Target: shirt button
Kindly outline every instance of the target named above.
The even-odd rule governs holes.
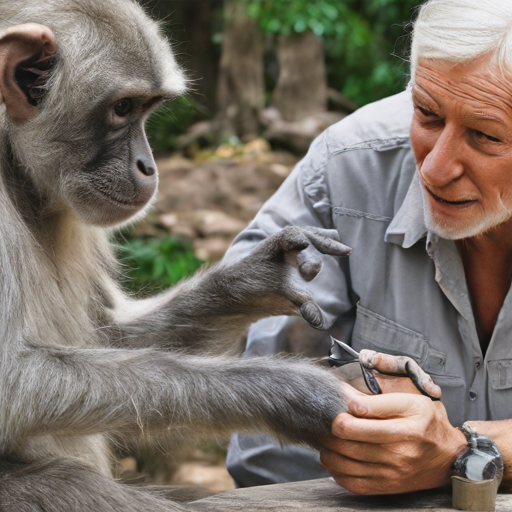
[[[469,398],[471,401],[475,401],[477,397],[477,395],[474,391],[470,391],[469,394]]]
[[[481,363],[482,362],[478,361],[475,363],[475,367],[477,370],[480,369],[481,365]]]

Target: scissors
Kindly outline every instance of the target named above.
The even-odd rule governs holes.
[[[359,363],[366,386],[372,394],[383,394],[380,386],[372,370],[363,364],[360,358],[360,354],[347,344],[331,336],[332,345],[327,358],[324,358],[331,367],[341,367],[351,363]],[[414,361],[406,357],[403,366],[403,373],[388,372],[373,368],[373,369],[382,374],[399,377],[409,377],[420,392],[435,401],[440,399],[429,394],[424,388],[421,382],[421,377],[424,376],[428,377]]]

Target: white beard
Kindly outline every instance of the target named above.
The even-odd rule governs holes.
[[[492,228],[512,218],[512,210],[505,206],[501,197],[499,202],[497,211],[488,213],[473,224],[467,225],[459,225],[456,223],[447,223],[437,218],[432,211],[428,196],[427,198],[428,193],[420,183],[423,201],[425,224],[428,230],[442,238],[454,240],[469,238],[480,235]]]

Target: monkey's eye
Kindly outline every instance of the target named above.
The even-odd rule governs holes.
[[[125,98],[117,102],[113,108],[115,114],[119,117],[125,117],[129,114],[130,114],[133,108],[133,104],[131,99],[127,98]]]

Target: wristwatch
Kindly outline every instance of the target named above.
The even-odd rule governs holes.
[[[493,440],[477,433],[473,427],[466,423],[458,429],[463,433],[467,441],[467,445],[463,451],[457,458],[452,467],[452,491],[453,507],[459,510],[476,511],[494,511],[497,491],[503,477],[503,460],[501,452]]]

